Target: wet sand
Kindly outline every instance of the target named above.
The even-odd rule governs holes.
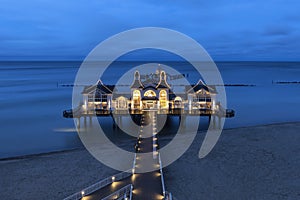
[[[224,130],[219,141],[211,153],[203,159],[198,159],[198,152],[205,133],[199,133],[189,150],[178,160],[171,165],[164,169],[166,188],[178,199],[266,199],[300,199],[300,122],[296,122]],[[96,160],[86,151],[86,150],[83,149],[57,153],[52,153],[16,159],[0,160],[0,185],[1,199],[61,199],[90,185],[101,179],[116,173],[116,171],[105,166]]]

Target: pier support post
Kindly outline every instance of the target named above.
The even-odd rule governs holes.
[[[113,130],[117,129],[116,128],[116,125],[114,116],[112,115],[111,114],[112,119],[112,123],[113,121],[112,126]]]
[[[79,131],[80,127],[80,117],[78,117],[77,120],[77,128]]]
[[[116,116],[115,114],[114,118],[115,116],[114,121],[115,129],[119,129],[120,121],[120,116]]]
[[[186,116],[182,116],[182,120],[183,128],[186,128]]]
[[[213,127],[215,130],[216,126],[216,116],[213,116]]]
[[[89,120],[89,125],[92,125],[92,117],[90,115]]]
[[[120,116],[119,123],[119,128],[121,128],[122,124],[122,116]]]
[[[118,116],[117,119],[117,129],[120,129],[120,116]]]
[[[221,121],[222,119],[219,115],[218,117],[218,129],[221,129]]]
[[[112,126],[114,131],[116,129],[116,125],[114,120],[113,122],[113,125]]]
[[[87,125],[87,120],[85,116],[84,118],[84,126],[86,129]]]

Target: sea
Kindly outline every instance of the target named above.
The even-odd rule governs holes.
[[[73,120],[64,118],[62,112],[72,107],[72,87],[81,62],[0,62],[0,159],[35,154],[81,148],[82,144],[77,134]],[[226,119],[225,128],[232,128],[277,123],[300,121],[300,63],[296,62],[217,62],[216,64],[222,76],[225,86],[227,98],[227,108],[235,110],[235,117]],[[112,65],[103,81],[104,83],[113,84],[124,73],[134,66],[137,66],[145,62],[117,62]],[[163,63],[183,73],[190,83],[196,83],[199,78],[187,63],[177,62],[165,62]],[[108,119],[107,123],[112,123]]]

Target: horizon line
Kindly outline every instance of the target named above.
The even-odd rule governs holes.
[[[77,60],[70,59],[62,60],[56,59],[58,60],[53,59],[49,60],[43,59],[41,60],[37,59],[29,60],[25,59],[27,60],[0,60],[0,62],[84,62],[84,60],[76,59]],[[214,62],[300,62],[300,60],[211,60]],[[116,60],[114,61],[111,62],[188,62],[190,61],[178,60]],[[110,62],[112,61],[104,60],[94,60],[92,61],[89,62]],[[192,61],[195,62],[210,62],[208,61]]]

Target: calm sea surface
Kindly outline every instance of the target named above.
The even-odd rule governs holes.
[[[62,110],[71,108],[72,94],[72,87],[62,87],[61,84],[72,84],[81,63],[75,62],[0,62],[0,68],[0,158],[53,151],[80,147],[81,143],[74,128],[74,124],[72,119],[66,119],[62,117]],[[227,62],[225,63],[217,63],[225,84],[244,84],[255,85],[251,87],[226,87],[228,107],[236,110],[236,116],[231,119],[227,119],[225,126],[227,128],[271,123],[295,121],[300,121],[300,84],[274,84],[271,82],[282,81],[300,81],[300,63],[279,63],[257,62]],[[127,62],[114,64],[111,71],[108,71],[109,77],[103,79],[104,83],[113,83],[132,66],[136,66],[138,63],[131,63]],[[182,73],[189,74],[188,80],[192,83],[195,83],[199,77],[195,77],[193,71],[183,63],[172,62],[168,64]]]

